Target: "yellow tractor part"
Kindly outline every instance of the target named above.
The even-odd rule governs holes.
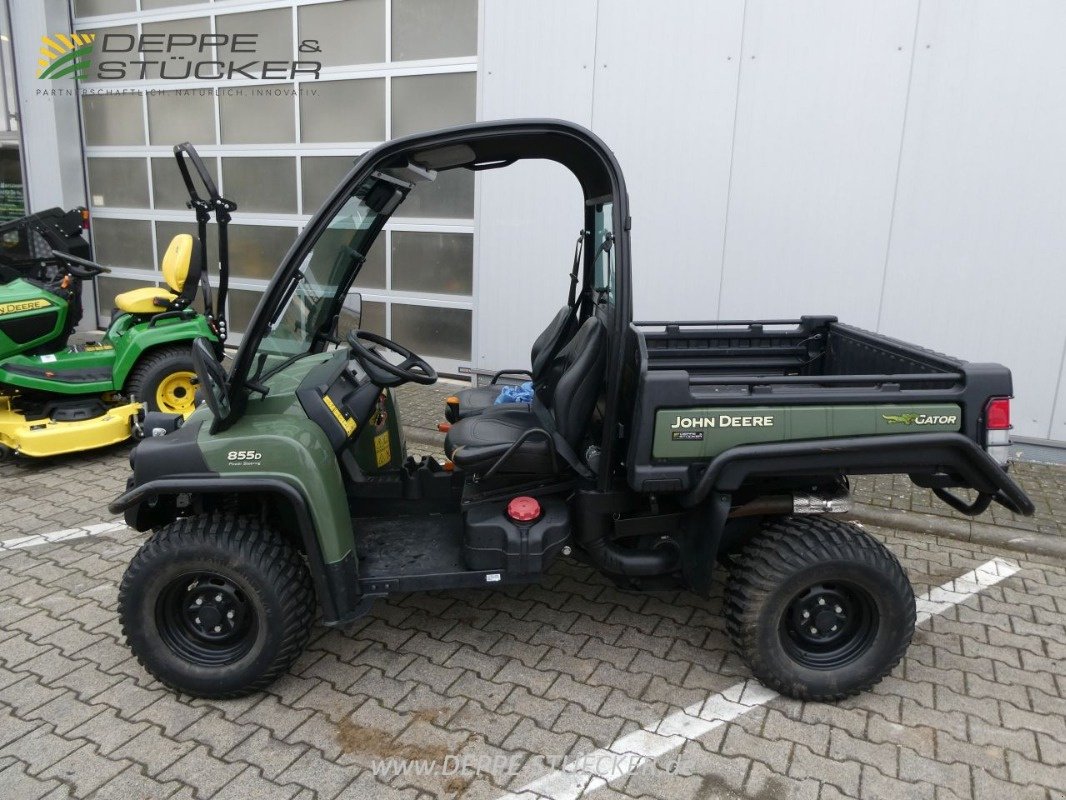
[[[45,419],[30,421],[12,408],[10,396],[0,396],[0,444],[20,454],[31,457],[47,457],[103,447],[124,441],[132,436],[132,425],[141,409],[141,403],[127,403],[109,408],[103,416],[86,420],[57,422]]]
[[[187,418],[195,409],[195,372],[182,370],[167,375],[158,385],[155,395],[155,406],[161,412],[181,414]]]

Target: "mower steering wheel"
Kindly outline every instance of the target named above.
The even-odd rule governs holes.
[[[375,382],[383,386],[394,386],[407,382],[429,385],[437,381],[437,372],[425,360],[401,345],[377,334],[368,331],[354,330],[348,334],[347,341],[351,348],[353,357],[357,359]],[[405,359],[399,364],[392,364],[373,348],[366,345],[364,341],[393,352]],[[395,381],[377,381],[381,371],[395,377]]]
[[[69,273],[73,276],[79,279],[86,280],[93,278],[97,275],[111,272],[109,268],[101,266],[95,262],[66,253],[57,251],[53,254],[55,258],[65,264]]]

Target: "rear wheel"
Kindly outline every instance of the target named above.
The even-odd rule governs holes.
[[[262,689],[287,670],[304,649],[315,613],[315,598],[306,565],[298,553],[275,532],[254,518],[219,514],[175,520],[151,536],[134,557],[121,582],[118,603],[122,634],[144,668],[168,687],[195,696],[217,698],[236,697]]]
[[[898,664],[909,645],[915,624],[915,601],[908,578],[895,556],[877,540],[853,525],[821,517],[791,517],[763,528],[734,559],[724,607],[729,635],[757,678],[770,687],[797,700],[838,700],[873,687]]]
[[[126,391],[145,405],[146,410],[181,414],[187,417],[195,408],[195,372],[190,348],[182,346],[168,346],[153,350],[142,356],[131,372],[126,384]]]

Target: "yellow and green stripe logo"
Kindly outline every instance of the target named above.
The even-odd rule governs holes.
[[[72,75],[76,79],[83,79],[87,76],[90,65],[90,57],[93,50],[95,33],[75,33],[69,34],[58,33],[43,36],[40,53],[38,78],[54,80]]]

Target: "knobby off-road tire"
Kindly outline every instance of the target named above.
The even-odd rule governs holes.
[[[770,524],[750,540],[733,559],[724,608],[729,636],[757,679],[784,695],[803,700],[832,701],[855,695],[875,685],[897,665],[910,645],[915,623],[915,602],[911,585],[900,563],[886,547],[856,526],[823,517],[791,517]]]
[[[195,369],[190,346],[173,345],[156,348],[141,356],[127,377],[125,392],[144,404],[146,411],[157,411],[167,413],[181,413],[188,416],[195,407],[193,380],[195,376]]]
[[[309,572],[300,554],[257,518],[215,513],[208,515],[178,519],[153,534],[134,556],[121,581],[118,602],[122,633],[144,669],[173,690],[204,698],[232,698],[252,693],[267,686],[290,667],[306,646],[317,606]]]

